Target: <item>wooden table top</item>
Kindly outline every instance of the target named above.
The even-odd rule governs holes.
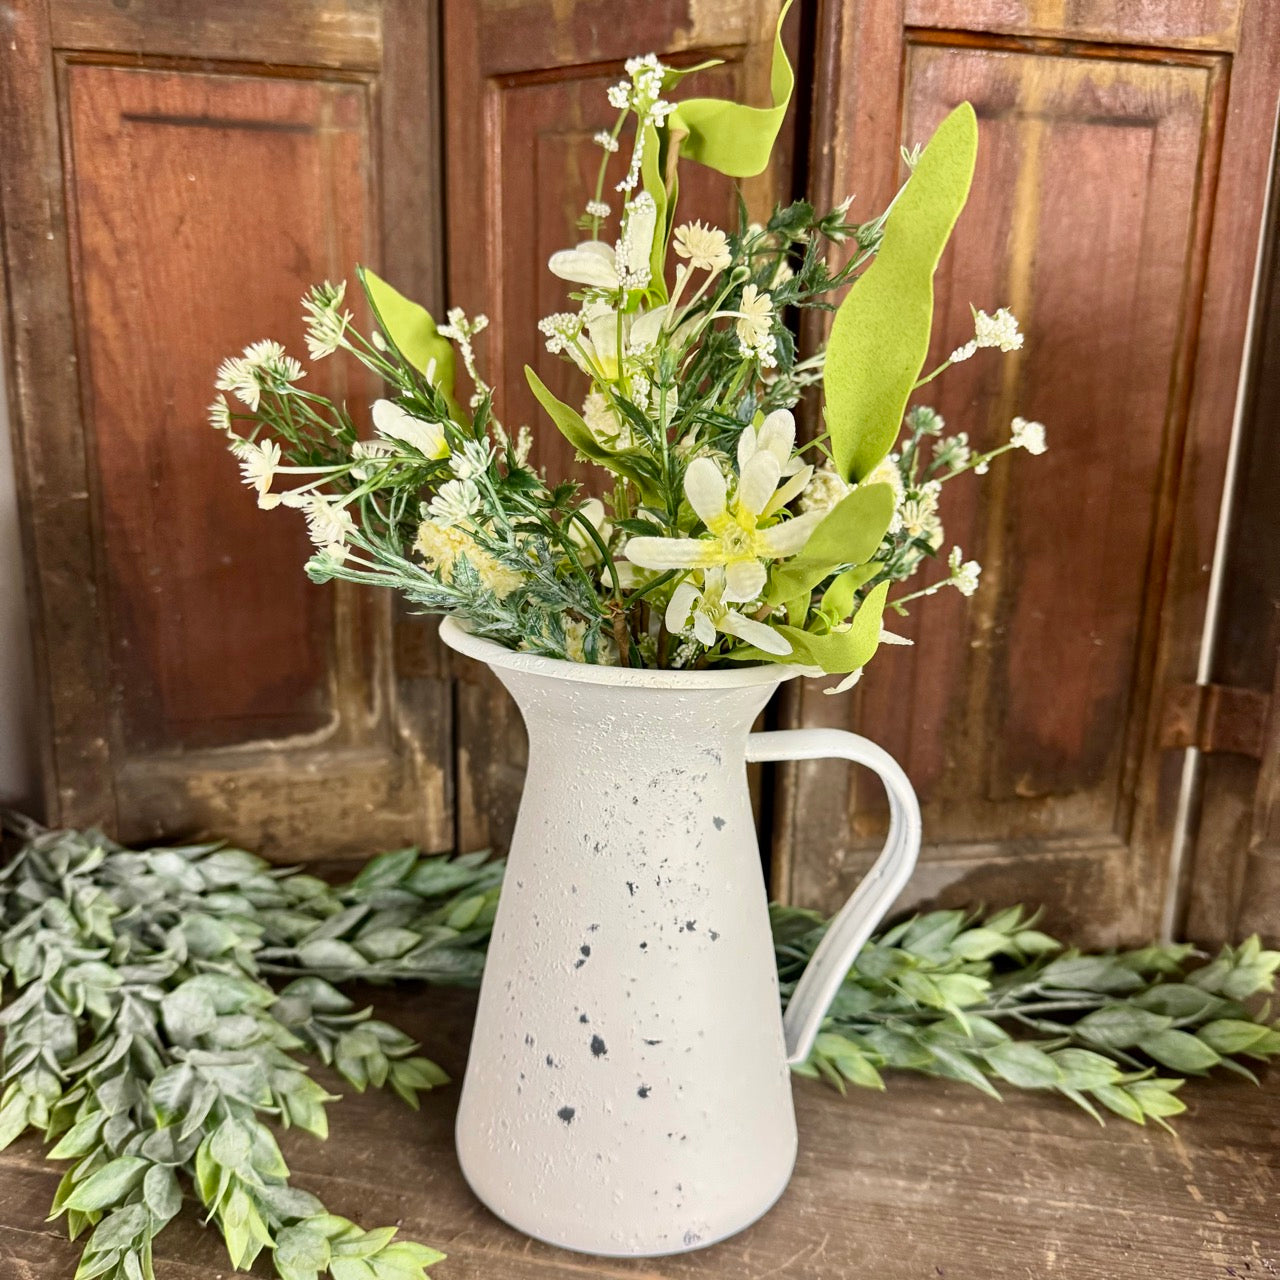
[[[1280,1072],[1273,1071],[1261,1090],[1238,1078],[1195,1082],[1184,1091],[1191,1110],[1175,1122],[1177,1136],[1114,1119],[1103,1128],[1062,1100],[1009,1090],[1003,1106],[962,1085],[902,1075],[890,1076],[885,1094],[854,1089],[847,1098],[814,1081],[795,1081],[801,1151],[792,1184],[774,1210],[749,1230],[713,1248],[665,1259],[617,1261],[572,1254],[527,1239],[495,1219],[468,1191],[453,1155],[452,1132],[457,1086],[426,1096],[417,1115],[389,1093],[348,1094],[330,1110],[331,1138],[326,1144],[293,1132],[281,1144],[297,1184],[320,1195],[331,1210],[371,1226],[399,1223],[406,1235],[448,1252],[431,1274],[437,1280],[687,1280],[725,1277],[734,1280],[1040,1280],[1045,1277],[1085,1280],[1280,1280]],[[0,1280],[72,1280],[79,1251],[46,1216],[59,1174],[28,1138],[0,1157]],[[474,998],[462,992],[418,990],[373,996],[381,1013],[420,1039],[425,1051],[460,1079]],[[157,1280],[230,1280],[232,1273],[219,1239],[189,1207],[157,1241]],[[269,1261],[260,1258],[253,1275],[273,1276]]]

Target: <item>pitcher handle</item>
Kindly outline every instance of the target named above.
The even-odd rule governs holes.
[[[746,757],[752,763],[837,757],[864,765],[878,774],[886,789],[890,810],[889,832],[883,849],[866,876],[831,923],[796,986],[783,1019],[788,1066],[807,1060],[828,1010],[863,945],[903,889],[915,865],[921,845],[922,829],[919,803],[911,783],[898,763],[882,748],[857,734],[835,729],[813,728],[759,732],[748,735]]]

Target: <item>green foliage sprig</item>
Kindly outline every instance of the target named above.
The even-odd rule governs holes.
[[[354,1089],[389,1086],[409,1104],[448,1079],[404,1033],[357,1007],[332,984],[349,980],[476,985],[498,899],[504,864],[478,853],[452,858],[403,849],[375,857],[351,884],[335,887],[301,871],[276,868],[248,852],[212,844],[131,852],[94,832],[45,831],[23,822],[24,843],[0,874],[0,980],[8,1003],[0,1013],[0,1150],[31,1128],[52,1144],[49,1158],[72,1161],[55,1194],[51,1216],[64,1217],[73,1238],[89,1232],[76,1280],[151,1280],[153,1239],[180,1209],[186,1185],[224,1237],[232,1265],[246,1268],[267,1249],[282,1280],[419,1280],[441,1253],[329,1213],[315,1197],[292,1184],[271,1127],[295,1126],[324,1139],[331,1095],[307,1073],[309,1058],[331,1065]],[[1177,1093],[1187,1078],[1219,1066],[1255,1079],[1247,1064],[1280,1055],[1280,1027],[1256,998],[1273,989],[1280,956],[1251,939],[1208,960],[1181,943],[1092,956],[1062,946],[1016,906],[987,916],[942,910],[901,922],[870,941],[846,979],[810,1059],[798,1072],[835,1084],[883,1088],[882,1070],[897,1069],[956,1079],[999,1097],[994,1082],[1058,1092],[1100,1119],[1104,1109],[1136,1123],[1168,1119],[1185,1108]],[[775,905],[771,915],[784,1003],[827,925],[817,913]]]
[[[833,1004],[828,1022],[801,1073],[824,1078],[843,1091],[846,1082],[883,1089],[882,1068],[906,1069],[965,1082],[998,1099],[993,1079],[1018,1087],[1057,1091],[1101,1121],[1098,1105],[1136,1123],[1159,1122],[1186,1109],[1176,1094],[1186,1080],[1219,1065],[1258,1082],[1243,1060],[1266,1061],[1280,1053],[1280,1023],[1269,1024],[1270,1006],[1253,1007],[1247,1002],[1273,990],[1280,952],[1263,950],[1256,936],[1206,962],[1189,944],[1160,944],[1108,954],[1083,955],[1035,928],[1036,920],[1017,906],[991,914],[937,911],[899,923],[865,946]],[[821,915],[774,905],[771,917],[785,998],[826,929]]]
[[[389,1084],[407,1103],[448,1078],[404,1033],[355,1006],[326,979],[331,973],[377,980],[406,976],[465,985],[478,980],[502,866],[477,854],[464,859],[420,858],[413,849],[383,856],[342,891],[306,874],[278,869],[247,852],[211,845],[131,852],[92,832],[41,832],[28,827],[25,846],[0,873],[0,978],[12,999],[0,1014],[0,1150],[30,1128],[43,1132],[52,1159],[73,1161],[56,1191],[51,1216],[65,1217],[72,1239],[90,1231],[76,1280],[152,1280],[152,1240],[179,1210],[185,1180],[223,1236],[232,1265],[246,1269],[267,1248],[282,1280],[415,1280],[443,1254],[396,1238],[394,1227],[366,1230],[326,1210],[316,1197],[294,1186],[268,1122],[327,1136],[326,1105],[335,1099],[307,1074],[307,1055],[330,1064],[357,1090]],[[292,977],[276,992],[263,974]]]

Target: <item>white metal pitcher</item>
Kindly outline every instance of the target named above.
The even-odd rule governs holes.
[[[486,966],[455,1132],[460,1165],[475,1194],[498,1216],[529,1235],[566,1248],[612,1257],[660,1255],[704,1247],[737,1232],[764,1214],[783,1192],[793,1168],[797,1142],[788,1067],[807,1058],[823,1018],[855,955],[904,886],[921,844],[918,800],[901,768],[879,747],[851,733],[824,729],[750,733],[751,724],[789,669],[775,665],[711,671],[632,670],[578,664],[513,652],[444,621],[440,634],[453,649],[488,664],[519,704],[528,731],[529,766]],[[745,774],[747,762],[839,756],[871,767],[885,783],[891,810],[889,838],[878,860],[831,927],[781,1016],[761,862]]]

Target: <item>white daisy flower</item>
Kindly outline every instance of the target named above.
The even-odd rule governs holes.
[[[665,623],[669,632],[679,636],[690,629],[698,642],[707,647],[715,645],[717,632],[739,639],[765,652],[783,656],[791,652],[791,645],[784,636],[764,623],[746,616],[725,603],[727,585],[725,569],[718,567],[710,567],[705,570],[701,587],[686,579],[674,589],[665,614]]]
[[[722,230],[696,221],[683,224],[675,229],[673,235],[673,246],[677,255],[688,260],[692,268],[715,272],[725,269],[732,262],[727,236]]]

